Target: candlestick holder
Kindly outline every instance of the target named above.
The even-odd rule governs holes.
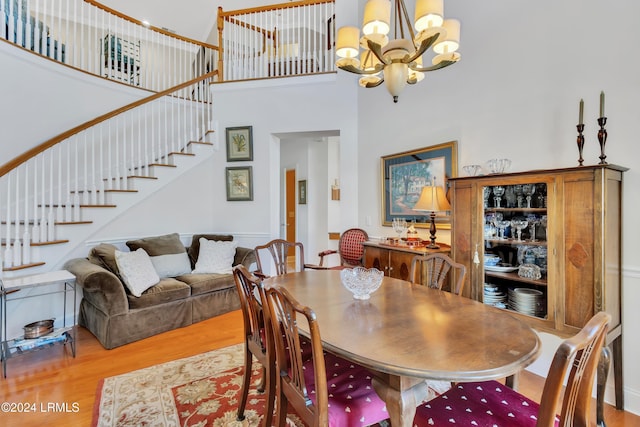
[[[575,127],[577,127],[578,134],[577,139],[577,144],[579,153],[579,157],[578,161],[580,166],[583,166],[583,160],[584,162],[583,156],[584,138],[583,134],[584,128],[584,124],[579,124]]]
[[[598,139],[601,151],[601,155],[599,156],[600,160],[599,164],[607,164],[606,160],[606,155],[604,154],[604,150],[608,134],[605,128],[606,123],[607,119],[606,117],[601,117],[597,119],[597,121],[600,127],[598,134]]]

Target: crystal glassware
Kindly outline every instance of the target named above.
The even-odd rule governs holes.
[[[407,223],[405,219],[401,218],[393,218],[392,223],[393,230],[398,234],[398,240],[400,240],[402,234],[407,228]]]
[[[517,239],[518,241],[522,241],[521,235],[523,229],[527,228],[528,224],[527,220],[522,218],[518,218],[516,219],[512,219],[510,223],[512,227],[516,228]]]
[[[538,218],[534,215],[528,215],[527,217],[528,225],[529,223],[530,237],[532,242],[536,241],[535,233],[536,231],[536,226],[541,222],[539,218]]]
[[[498,226],[499,232],[499,237],[502,241],[506,239],[505,234],[505,229],[511,225],[511,221],[507,220],[500,220],[496,221],[496,223],[497,228]]]
[[[505,188],[502,186],[494,186],[493,189],[494,199],[494,203],[495,207],[500,207],[501,205],[502,196],[503,196],[505,192]]]
[[[341,270],[340,275],[343,286],[350,291],[355,299],[365,300],[370,298],[371,293],[375,292],[381,285],[384,274],[383,272],[375,268],[354,267],[356,268],[348,268]]]
[[[487,162],[488,167],[491,172],[491,173],[496,174],[505,172],[511,165],[511,160],[507,159],[492,159]]]
[[[534,194],[536,189],[535,184],[523,184],[522,186],[522,190],[527,202],[527,208],[531,208],[531,202],[533,194]]]
[[[483,193],[484,207],[486,210],[489,206],[488,202],[490,197],[491,191],[491,187],[483,187]]]
[[[479,173],[481,169],[481,165],[466,165],[462,167],[464,171],[468,176],[475,176]]]

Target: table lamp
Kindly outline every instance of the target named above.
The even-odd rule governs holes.
[[[412,210],[430,212],[430,237],[431,243],[425,247],[432,249],[438,249],[439,247],[436,243],[436,226],[435,222],[436,212],[451,210],[451,206],[447,199],[443,188],[439,186],[423,186],[420,197],[414,206]]]

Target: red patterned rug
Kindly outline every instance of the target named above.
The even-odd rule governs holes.
[[[260,365],[256,362],[253,367],[253,383],[245,412],[245,420],[241,422],[235,420],[243,376],[243,345],[233,346],[112,377],[102,380],[98,387],[92,425],[97,427],[138,426],[249,427],[259,426],[262,418],[261,412],[264,406],[264,395],[257,392],[256,387],[260,379],[261,371]],[[296,415],[290,415],[288,421],[289,427],[300,427],[305,426]]]

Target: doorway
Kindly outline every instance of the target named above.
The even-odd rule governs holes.
[[[287,169],[285,173],[286,174],[285,189],[286,196],[285,209],[285,240],[292,242],[296,242],[296,227],[297,223],[296,212],[296,169]],[[293,248],[289,248],[288,257],[295,257],[295,252]]]

